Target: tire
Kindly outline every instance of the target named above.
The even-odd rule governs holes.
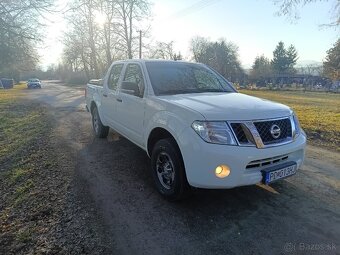
[[[109,127],[103,125],[100,118],[97,108],[98,107],[94,107],[92,111],[92,123],[94,132],[96,137],[99,138],[106,138],[108,135],[109,131]]]
[[[170,138],[159,140],[155,145],[152,151],[151,160],[152,173],[156,187],[158,191],[162,196],[168,200],[173,201],[180,200],[186,197],[189,193],[190,187],[187,181],[183,160],[178,147],[174,139]]]

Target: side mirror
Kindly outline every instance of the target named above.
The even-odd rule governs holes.
[[[122,82],[121,90],[125,93],[137,96],[140,96],[140,91],[137,83],[133,82],[125,81]]]

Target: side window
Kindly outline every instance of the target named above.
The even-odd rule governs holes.
[[[144,81],[142,71],[139,65],[137,64],[128,64],[125,74],[122,86],[122,91],[123,93],[132,94],[126,91],[131,91],[131,89],[137,88],[138,91],[137,94],[133,94],[136,96],[143,97],[145,85],[144,87]]]
[[[111,90],[116,90],[117,88],[118,82],[123,66],[123,64],[117,64],[112,67],[108,81],[108,88]]]

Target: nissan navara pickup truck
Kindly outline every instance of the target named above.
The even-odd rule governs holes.
[[[86,88],[86,108],[91,113],[94,132],[98,138],[107,138],[110,128],[143,149],[151,159],[151,169],[157,191],[169,200],[179,200],[189,192],[191,187],[213,189],[227,189],[235,187],[260,183],[268,184],[294,175],[303,163],[306,144],[306,135],[300,126],[296,114],[287,106],[270,101],[238,93],[232,84],[214,70],[202,64],[178,61],[144,60],[127,60],[115,62],[111,65],[104,78],[88,84]]]

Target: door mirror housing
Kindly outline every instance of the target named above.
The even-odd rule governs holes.
[[[128,81],[123,81],[122,84],[121,89],[123,93],[125,93],[140,97],[140,90],[137,83]]]

